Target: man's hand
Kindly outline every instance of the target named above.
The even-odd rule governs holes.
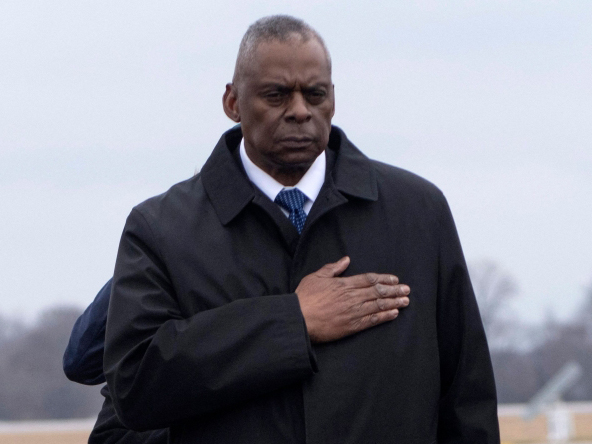
[[[399,284],[398,278],[394,275],[369,273],[342,278],[338,276],[346,270],[350,263],[350,258],[346,256],[336,262],[324,266],[316,272],[306,276],[302,279],[296,290],[309,335],[312,342],[329,342],[394,319],[398,316],[399,309],[408,306],[410,289],[407,285]]]

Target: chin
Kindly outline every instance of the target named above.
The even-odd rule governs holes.
[[[286,168],[291,168],[289,167],[300,169],[304,168],[307,169],[312,165],[318,156],[324,150],[318,150],[309,150],[298,152],[291,152],[281,158],[279,163]]]

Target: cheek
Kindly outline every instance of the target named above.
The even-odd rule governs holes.
[[[321,127],[328,132],[330,131],[332,117],[333,113],[331,108],[327,108],[329,109],[320,109],[317,115],[315,120],[316,120],[318,126]]]
[[[264,115],[257,115],[259,116],[254,116],[249,125],[250,131],[249,131],[252,141],[261,147],[270,145],[278,130],[278,126],[281,120],[270,118],[270,116]]]
[[[333,102],[329,101],[327,101],[321,105],[317,108],[316,107],[316,111],[318,118],[323,120],[329,124],[332,118],[334,113],[334,109]]]
[[[319,141],[323,148],[328,144],[331,129],[331,125],[332,111],[330,110],[325,110],[321,113],[316,120],[316,125],[318,129],[319,137]]]
[[[267,138],[272,138],[280,128],[283,121],[281,113],[274,109],[275,110],[270,110],[258,116],[257,126],[256,130],[259,136]]]

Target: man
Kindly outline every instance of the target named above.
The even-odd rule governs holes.
[[[439,189],[411,173],[367,159],[331,121],[335,110],[330,57],[321,37],[304,22],[284,15],[260,19],[249,28],[241,43],[232,85],[228,83],[223,100],[224,113],[239,125],[223,135],[200,174],[135,207],[126,222],[117,258],[107,324],[104,370],[118,416],[130,429],[143,430],[169,427],[171,443],[204,443],[499,443],[494,382],[486,342],[456,231],[446,202]]]
[[[85,385],[97,385],[105,382],[103,371],[103,360],[106,320],[112,281],[111,278],[100,290],[93,301],[76,321],[63,357],[63,369],[69,380]],[[106,385],[100,390],[105,399],[95,425],[88,439],[88,444],[166,444],[168,440],[168,429],[139,432],[130,430],[123,425],[116,415],[108,389]]]
[[[94,300],[85,310],[76,321],[73,327],[70,338],[63,357],[63,367],[65,375],[71,380],[86,385],[97,385],[105,382],[103,371],[104,342],[108,307],[112,283],[110,278],[97,294]]]

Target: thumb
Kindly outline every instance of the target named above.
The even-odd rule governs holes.
[[[348,267],[351,261],[348,256],[344,256],[344,257],[340,259],[336,262],[327,264],[318,270],[317,274],[323,277],[329,277],[329,278],[338,276],[342,274]]]

